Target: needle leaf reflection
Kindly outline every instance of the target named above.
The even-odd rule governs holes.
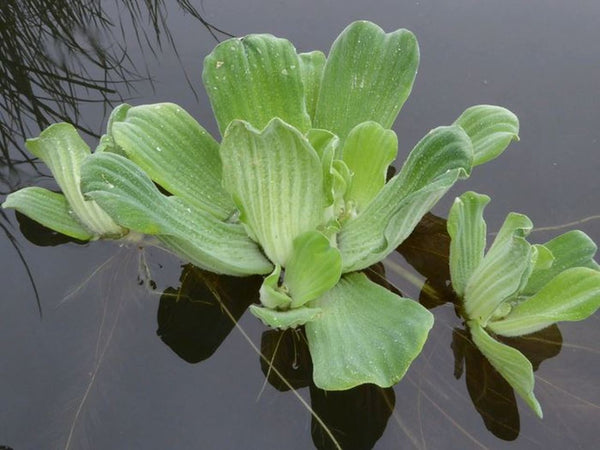
[[[53,122],[64,121],[74,124],[79,130],[91,135],[97,135],[93,127],[83,122],[79,116],[80,109],[86,104],[99,103],[110,107],[113,101],[123,100],[122,95],[136,92],[136,82],[152,81],[147,67],[142,67],[130,56],[132,43],[136,43],[141,54],[149,53],[156,58],[165,45],[178,56],[174,38],[169,28],[167,10],[171,5],[163,0],[124,0],[116,3],[113,9],[103,2],[60,0],[5,0],[0,3],[0,109],[3,118],[0,122],[0,163],[9,166],[16,162],[9,152],[11,147],[19,149],[24,137],[34,135]],[[217,41],[220,36],[231,35],[207,22],[189,0],[176,0],[176,4],[185,13],[200,22]],[[136,34],[133,38],[126,34],[131,31]],[[30,161],[26,153],[21,153],[22,157]],[[189,82],[189,86],[195,96],[194,87]]]

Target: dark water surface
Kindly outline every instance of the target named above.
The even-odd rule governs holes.
[[[44,246],[38,233],[18,224],[12,211],[0,217],[0,241],[2,298],[0,302],[0,444],[16,449],[284,449],[335,448],[307,408],[310,404],[344,448],[418,449],[507,448],[581,449],[596,448],[600,408],[600,330],[597,315],[582,323],[562,324],[517,345],[536,363],[536,394],[546,413],[539,421],[510,391],[471,347],[451,304],[421,293],[422,282],[443,293],[447,274],[443,220],[432,218],[384,265],[388,281],[435,311],[436,323],[424,350],[401,383],[387,391],[368,386],[345,393],[325,393],[309,385],[310,362],[300,336],[270,332],[244,310],[256,291],[256,279],[234,284],[196,271],[161,251],[122,247],[109,242]],[[572,227],[580,228],[600,243],[600,45],[600,3],[596,1],[496,1],[454,0],[446,2],[244,1],[165,2],[153,25],[144,1],[105,2],[107,22],[86,20],[76,27],[79,2],[7,1],[0,7],[2,32],[2,108],[1,195],[32,183],[48,185],[48,180],[23,161],[22,134],[37,135],[39,124],[66,116],[91,132],[100,133],[108,109],[105,100],[123,97],[135,104],[172,100],[188,110],[215,136],[218,132],[200,80],[203,59],[217,43],[202,19],[233,35],[267,32],[290,39],[300,51],[327,50],[336,36],[351,20],[370,19],[387,30],[405,27],[416,33],[421,49],[421,63],[415,86],[396,123],[402,156],[431,128],[452,122],[468,106],[481,103],[505,105],[517,114],[521,122],[521,139],[496,161],[477,168],[470,179],[457,185],[433,211],[444,218],[453,197],[470,188],[494,198],[486,212],[489,230],[496,230],[509,210],[526,213],[539,228],[581,221],[569,228],[533,232],[532,239],[541,242]],[[71,11],[73,18],[57,15],[47,36],[32,33],[9,43],[24,27],[8,19],[39,17],[25,6],[49,5]],[[96,79],[92,86],[70,87],[65,81],[28,84],[53,68],[75,80]],[[256,354],[259,348],[298,390],[295,396],[272,372],[265,381],[268,365]],[[210,294],[218,292],[232,314],[241,318],[236,329]],[[31,283],[15,246],[21,251],[39,291],[41,318]],[[37,71],[30,61],[42,61],[44,53],[55,58]],[[182,7],[192,4],[202,16],[196,17]],[[87,59],[72,43],[84,43]],[[31,111],[20,119],[14,111]],[[120,58],[124,46],[130,59]]]

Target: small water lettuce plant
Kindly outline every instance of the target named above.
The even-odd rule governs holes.
[[[369,280],[361,271],[385,258],[409,235],[419,221],[458,180],[469,176],[473,167],[497,157],[519,133],[517,116],[502,107],[483,105],[468,108],[452,125],[434,128],[412,149],[398,174],[387,181],[388,168],[398,155],[398,139],[391,127],[411,91],[419,61],[418,43],[412,33],[403,29],[390,33],[367,21],[350,24],[335,41],[327,57],[320,51],[299,54],[290,42],[264,33],[221,42],[205,60],[202,78],[222,136],[220,143],[178,105],[166,103],[138,106],[122,105],[113,110],[99,148],[76,167],[81,176],[71,176],[69,188],[78,192],[116,223],[119,233],[97,233],[92,237],[115,237],[127,232],[154,237],[155,243],[203,269],[232,276],[266,275],[260,291],[260,304],[251,306],[251,311],[267,325],[282,329],[304,325],[314,367],[314,383],[325,390],[343,390],[366,382],[388,387],[399,381],[422,348],[433,322],[432,314],[415,301],[397,295]],[[43,211],[16,192],[3,205],[16,208],[60,232],[52,211]],[[60,154],[74,151],[57,140],[55,151]],[[73,171],[75,167],[67,166],[59,170]],[[80,216],[66,211],[77,221]]]
[[[486,225],[482,213],[491,198],[474,192],[466,192],[456,199],[449,213],[447,227],[450,238],[450,272],[453,290],[461,300],[460,309],[474,343],[491,364],[526,402],[538,416],[542,418],[542,409],[534,394],[534,375],[531,362],[519,351],[496,338],[522,336],[536,332],[561,321],[580,321],[595,313],[600,306],[600,267],[593,259],[597,247],[585,233],[577,230],[567,232],[543,244],[530,244],[526,239],[533,226],[529,217],[510,212],[486,253]]]

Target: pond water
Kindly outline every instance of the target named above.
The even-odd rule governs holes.
[[[391,390],[365,386],[343,393],[325,393],[310,384],[310,363],[301,334],[271,332],[245,310],[256,297],[256,279],[232,280],[203,273],[158,250],[121,247],[108,241],[89,244],[67,243],[8,212],[0,217],[1,299],[0,304],[0,448],[27,449],[280,449],[335,448],[331,434],[343,449],[550,448],[595,448],[600,412],[600,331],[597,314],[585,322],[559,325],[516,343],[536,364],[536,393],[546,416],[539,421],[471,346],[446,292],[448,243],[443,220],[454,197],[467,189],[485,193],[494,199],[486,211],[489,230],[497,230],[509,210],[526,213],[538,228],[531,237],[540,243],[568,229],[579,228],[600,243],[600,127],[600,3],[593,1],[497,1],[405,2],[389,1],[359,2],[325,1],[169,2],[115,1],[91,11],[84,1],[7,1],[0,7],[2,88],[1,201],[9,191],[32,184],[50,185],[45,172],[24,161],[22,140],[40,133],[38,125],[67,118],[92,134],[101,132],[110,104],[124,97],[132,104],[172,101],[187,109],[216,137],[217,128],[200,81],[202,61],[219,39],[263,31],[290,39],[300,51],[327,50],[337,34],[354,19],[369,19],[389,31],[401,27],[413,30],[420,42],[421,63],[415,86],[395,126],[402,156],[432,127],[451,123],[467,106],[483,103],[500,104],[520,116],[522,138],[497,160],[476,169],[470,179],[456,185],[400,249],[371,273],[432,309],[437,320],[424,349],[403,380]],[[288,379],[288,386],[269,369],[268,360]],[[42,20],[44,32],[32,24]]]

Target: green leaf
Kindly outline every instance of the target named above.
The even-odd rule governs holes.
[[[464,111],[454,123],[462,127],[467,133],[472,140],[474,151],[474,166],[482,164],[495,158],[500,155],[513,140],[518,141],[519,123],[517,116],[507,109],[498,106],[488,105],[479,105],[471,107]]]
[[[94,151],[94,153],[109,152],[118,154],[122,156],[126,156],[125,152],[121,149],[117,147],[114,141],[113,137],[107,134],[104,134],[100,137],[99,142]],[[125,106],[130,106],[123,104],[116,107],[111,114],[111,116],[115,114],[115,112]],[[110,118],[109,123],[110,125]]]
[[[403,298],[372,282],[363,273],[353,273],[343,277],[336,286],[310,305],[322,308],[320,317],[306,324],[306,332],[314,367],[313,378],[317,387],[327,390],[345,390],[364,383],[371,383],[384,387],[392,386],[403,377],[411,363],[421,351],[433,322],[433,315],[419,304],[409,299]]]
[[[231,122],[236,119],[246,121],[256,128],[263,129],[273,118],[277,117],[304,132],[310,128],[311,121],[306,107],[300,59],[293,45],[287,40],[264,34],[257,34],[227,40],[218,45],[205,59],[202,78],[222,135]]]
[[[310,231],[301,235],[294,240],[292,253],[285,270],[284,283],[287,288],[292,299],[291,308],[296,308],[320,296],[333,287],[340,279],[342,267],[342,260],[339,250],[331,246],[329,240],[322,234],[316,231]]]
[[[358,21],[349,25],[339,36],[333,44],[326,61],[313,127],[330,130],[344,140],[352,128],[361,123],[374,120],[385,128],[390,128],[411,91],[419,61],[419,48],[415,37],[410,31],[402,29],[387,34],[375,24],[365,21]]]
[[[465,290],[463,302],[466,314],[469,319],[477,320],[484,326],[497,308],[518,290],[524,273],[530,265],[530,258],[531,246],[524,238],[532,228],[532,223],[525,215],[510,213],[507,217],[491,247],[468,281]]]
[[[222,171],[218,144],[187,112],[177,105],[168,102],[134,107],[126,104],[119,106],[111,116],[109,132],[116,146],[147,173],[150,178],[169,192],[178,196],[221,219],[225,219],[232,215],[235,207],[230,197],[221,186]]]
[[[224,187],[232,196],[241,213],[240,220],[248,227],[249,233],[260,244],[271,261],[285,267],[292,252],[293,240],[304,232],[316,229],[323,221],[326,201],[323,186],[323,170],[319,157],[306,138],[297,130],[276,117],[264,130],[259,132],[246,122],[234,121],[225,134],[220,150],[224,171],[227,175],[224,179]]]
[[[333,216],[335,220],[342,219],[342,216],[346,216],[350,217],[356,215],[356,208],[349,202],[345,202],[345,196],[351,187],[353,182],[353,174],[343,160],[336,159],[332,161],[329,176],[330,174],[331,188],[331,197],[333,200],[333,204],[331,210]]]
[[[554,261],[550,267],[535,267],[529,279],[527,284],[523,290],[521,295],[532,295],[539,291],[542,287],[559,274],[567,269],[577,267],[587,267],[593,269],[600,270],[593,258],[597,250],[596,244],[584,232],[577,230],[573,230],[556,237],[544,245],[553,255]]]
[[[253,274],[263,274],[271,272],[272,266],[262,254],[256,244],[248,238],[242,225],[219,221],[211,214],[199,209],[175,196],[168,197],[162,194],[143,171],[130,160],[115,154],[103,152],[89,157],[82,166],[82,189],[86,195],[93,199],[120,224],[134,231],[151,235],[155,235],[175,252],[200,267],[214,272],[238,276]]]
[[[484,207],[490,202],[490,197],[472,192],[467,192],[456,198],[450,210],[447,223],[448,232],[451,238],[450,249],[450,270],[453,290],[461,297],[463,296],[468,280],[483,258],[486,244],[486,224],[483,218]]]
[[[323,170],[323,187],[327,205],[333,205],[339,193],[335,193],[334,185],[336,185],[336,178],[338,175],[333,168],[333,162],[339,147],[339,138],[327,130],[311,129],[306,135],[310,144],[315,150],[320,158]]]
[[[549,282],[536,294],[515,306],[504,319],[488,323],[488,328],[498,334],[509,336],[517,336],[534,332],[560,321],[576,321],[585,319],[594,313],[600,306],[600,272],[588,268],[579,267],[568,269],[561,273]]]
[[[537,254],[532,269],[537,271],[538,270],[545,270],[551,268],[555,261],[554,253],[546,246],[541,244],[536,244],[532,246],[537,250]]]
[[[429,211],[457,180],[470,172],[472,161],[472,150],[470,140],[463,130],[458,126],[438,127],[426,135],[414,148],[400,173],[389,181],[363,212],[353,219],[347,220],[338,236],[338,247],[342,254],[344,272],[359,270],[381,260],[397,247],[412,231],[425,213]]]
[[[123,230],[96,204],[92,201],[85,201],[79,187],[81,177],[80,172],[81,163],[90,153],[90,149],[80,136],[72,125],[65,123],[58,123],[50,126],[40,134],[38,138],[26,140],[26,146],[31,153],[42,160],[49,168],[67,200],[74,214],[85,227],[96,236],[106,236],[111,237],[123,235]]]
[[[532,366],[528,359],[519,351],[507,345],[500,343],[488,335],[478,324],[471,322],[470,327],[471,335],[475,344],[493,366],[506,380],[513,388],[517,394],[521,396],[536,414],[539,418],[543,417],[541,407],[533,392],[535,380]]]
[[[2,208],[12,208],[38,222],[46,227],[63,234],[83,241],[93,239],[94,235],[81,225],[74,216],[68,202],[63,194],[56,193],[40,187],[28,187],[19,190],[8,195],[2,205]]]
[[[313,51],[311,52],[299,54],[301,74],[304,87],[306,105],[309,116],[313,119],[315,114],[316,106],[317,102],[326,59],[325,55],[320,51]]]
[[[250,308],[251,313],[261,320],[264,324],[273,328],[285,329],[298,327],[316,319],[321,313],[321,308],[316,308],[304,307],[296,308],[284,311],[279,311],[268,308],[264,308],[256,305],[251,305]]]
[[[539,244],[531,245],[530,257],[530,261],[525,270],[521,276],[521,280],[516,292],[521,298],[523,295],[523,289],[527,284],[530,277],[534,270],[540,270],[544,268],[550,268],[554,261],[554,258],[550,250],[543,245]]]
[[[268,308],[273,309],[277,308],[288,309],[292,301],[289,295],[282,290],[279,286],[279,282],[281,273],[281,266],[277,265],[272,273],[265,278],[260,288],[260,300],[263,305]]]
[[[388,166],[395,160],[398,150],[398,143],[396,135],[392,130],[388,130],[375,122],[365,122],[354,127],[350,132],[344,144],[343,151],[343,160],[353,174],[351,187],[346,193],[345,198],[355,203],[359,212],[366,208],[371,201],[385,185]]]
[[[329,167],[339,151],[339,138],[331,132],[326,130],[316,129],[312,128],[306,134],[306,136],[311,145],[317,153],[322,161],[327,161],[327,167]]]

